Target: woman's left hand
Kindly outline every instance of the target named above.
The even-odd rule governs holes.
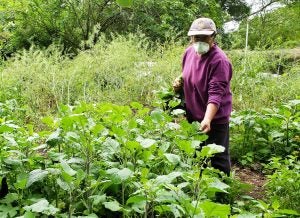
[[[180,77],[178,77],[174,80],[172,85],[173,87],[174,92],[177,93],[181,91],[183,87],[183,79],[180,75]]]
[[[211,129],[211,121],[206,119],[204,119],[200,124],[200,131],[202,131],[204,133],[208,133]]]

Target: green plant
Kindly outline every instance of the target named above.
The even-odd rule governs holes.
[[[75,215],[86,216],[113,216],[120,215],[124,217],[141,216],[147,217],[155,214],[193,217],[202,214],[209,216],[227,217],[230,213],[229,205],[218,204],[213,202],[216,192],[227,192],[229,186],[222,182],[212,168],[204,168],[209,162],[209,158],[218,152],[222,152],[224,148],[211,144],[196,153],[195,149],[207,136],[198,132],[198,123],[189,124],[186,120],[175,122],[172,116],[157,108],[151,111],[137,102],[133,102],[128,106],[119,106],[108,103],[92,104],[81,103],[75,106],[61,106],[59,110],[60,116],[56,118],[50,116],[42,119],[49,128],[37,133],[33,132],[33,128],[8,125],[3,120],[0,124],[1,162],[1,174],[7,176],[10,192],[5,199],[1,200],[2,206],[0,210],[6,218],[10,209],[11,216],[18,215],[33,215],[37,216],[48,215],[67,217],[71,217]],[[194,158],[195,152],[198,159]]]
[[[254,110],[259,112],[264,108],[269,108],[276,107],[283,102],[298,98],[299,88],[298,84],[300,80],[299,71],[299,64],[288,51],[277,50],[265,51],[247,51],[246,53],[240,50],[234,51],[235,50],[227,52],[232,62],[234,74],[231,83],[231,87],[233,95],[233,107],[236,111],[249,110]],[[267,87],[268,92],[265,91]]]
[[[261,217],[271,218],[276,217],[288,217],[295,218],[299,216],[299,213],[295,210],[289,209],[285,209],[284,205],[279,202],[278,200],[274,200],[274,199],[268,202],[264,200],[256,200],[248,196],[242,196],[242,198],[238,201],[236,201],[232,208],[232,218],[247,217],[254,217],[252,218]]]
[[[284,2],[280,1],[281,3],[286,4],[285,6],[272,11],[273,12],[263,10],[258,17],[256,16],[252,19],[245,19],[242,21],[238,31],[233,33],[232,32],[233,38],[233,48],[244,48],[245,44],[247,27],[247,22],[249,33],[248,46],[253,49],[287,47],[291,41],[292,46],[294,45],[299,46],[299,40],[296,40],[299,38],[300,30],[298,26],[295,26],[292,30],[288,28],[299,22],[299,1],[294,1]],[[282,22],[278,22],[279,19],[282,19]],[[295,45],[292,43],[296,41]],[[271,1],[265,1],[266,3]]]
[[[269,163],[265,165],[265,167],[269,174],[268,181],[266,185],[268,197],[271,201],[278,201],[282,207],[287,208],[293,209],[299,212],[300,205],[299,204],[300,200],[299,196],[300,184],[300,178],[299,173],[300,167],[300,163],[296,156],[298,154],[297,151],[294,155],[290,155],[286,158],[279,158],[275,157],[271,159]]]
[[[266,162],[271,157],[275,155],[278,156],[285,156],[290,154],[295,151],[299,151],[299,141],[298,137],[299,127],[299,110],[300,100],[290,100],[287,104],[283,104],[273,109],[264,109],[264,111],[260,113],[252,111],[244,111],[237,113],[233,113],[231,121],[231,128],[233,133],[231,139],[231,149],[232,157],[244,164],[255,162],[257,160],[261,162]]]

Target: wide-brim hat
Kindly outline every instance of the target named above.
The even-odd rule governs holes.
[[[212,34],[217,32],[216,27],[216,26],[213,20],[209,18],[199,18],[195,20],[194,20],[188,32],[188,36],[201,35],[212,35]]]

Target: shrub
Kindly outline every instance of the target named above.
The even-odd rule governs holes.
[[[272,201],[279,200],[281,207],[297,210],[295,211],[300,212],[300,176],[299,172],[300,168],[300,161],[296,157],[297,153],[293,154],[295,155],[290,155],[286,158],[272,158],[269,164],[265,165],[268,170],[275,171],[274,173],[268,176],[269,180],[266,185],[268,196]]]
[[[231,120],[231,150],[232,158],[237,160],[242,163],[247,164],[259,161],[260,162],[264,162],[274,156],[285,156],[290,154],[295,151],[299,151],[299,122],[300,116],[299,112],[300,100],[291,100],[288,104],[284,104],[272,110],[270,109],[265,109],[261,112],[257,112],[249,110],[233,113]]]

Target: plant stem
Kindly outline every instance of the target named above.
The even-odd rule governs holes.
[[[123,181],[122,183],[122,205],[126,204],[125,203],[125,185]]]
[[[288,147],[289,139],[289,119],[287,119],[286,124],[286,147]]]
[[[68,218],[71,218],[72,216],[72,194],[70,190],[69,197],[69,209]]]
[[[200,199],[199,195],[200,196],[201,195],[197,192],[199,192],[198,188],[200,185],[201,179],[202,181],[202,175],[204,163],[205,165],[207,161],[207,158],[204,159],[202,164],[201,165],[199,161],[200,171],[199,176],[196,182],[195,189],[196,200],[196,204],[194,208],[193,215],[190,217],[194,217],[196,212],[196,209]]]
[[[146,201],[145,207],[144,209],[145,215],[144,213],[144,218],[147,218],[148,212],[148,204],[147,193],[145,193]]]
[[[148,203],[146,201],[145,210],[144,218],[147,218],[148,210]]]
[[[125,204],[125,195],[124,197],[125,193],[125,186],[123,181],[122,184],[122,206],[126,205]],[[123,212],[122,215],[123,218],[125,218],[125,212]]]
[[[53,180],[53,184],[55,191],[55,198],[56,204],[56,208],[58,208],[58,192],[55,180]]]

